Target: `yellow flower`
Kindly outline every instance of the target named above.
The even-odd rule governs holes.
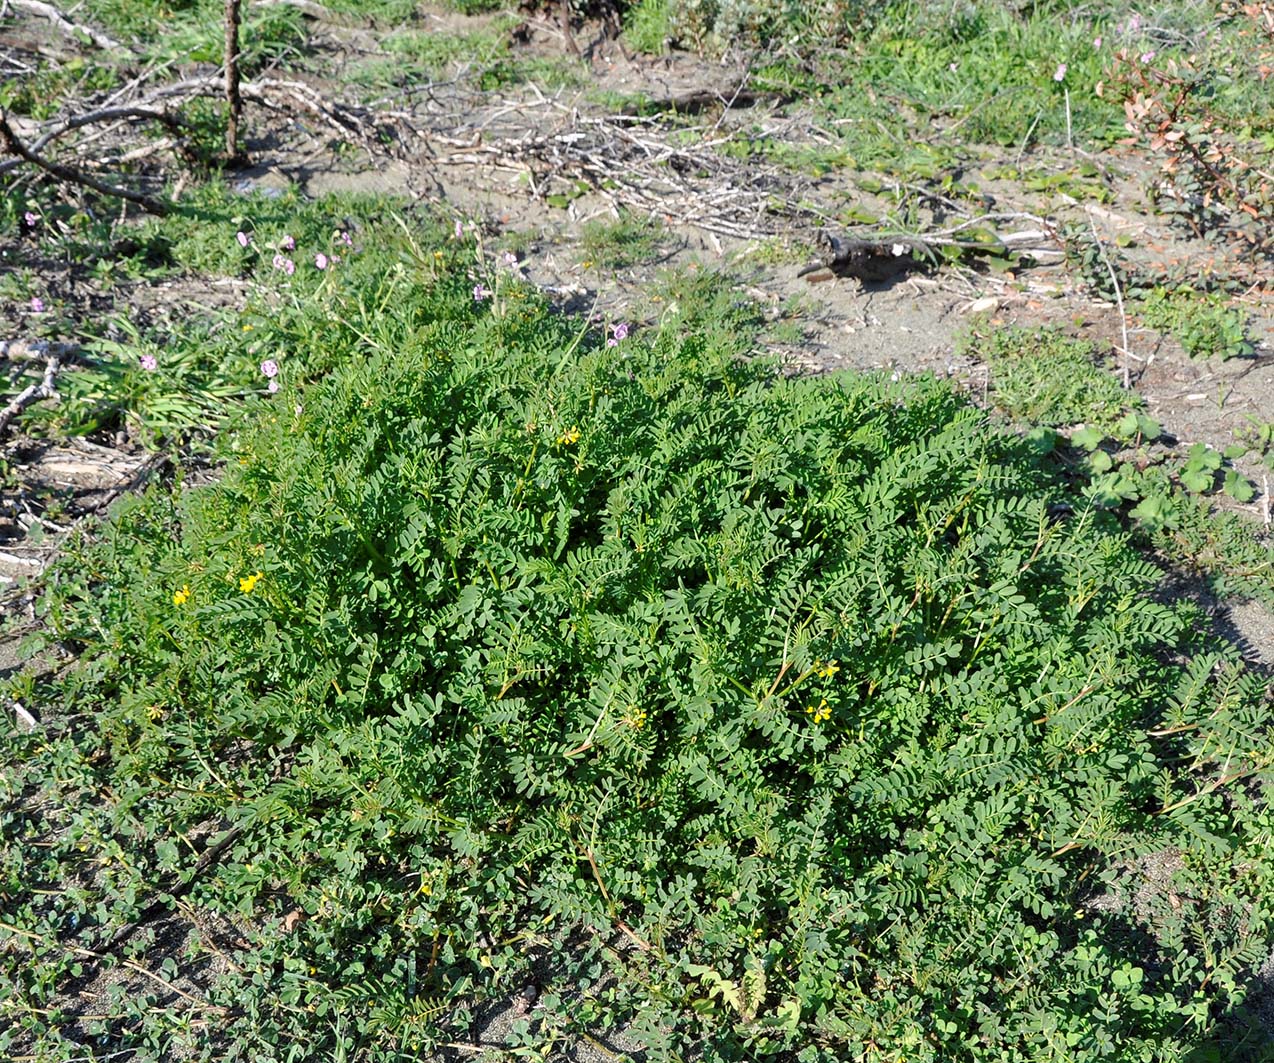
[[[631,727],[635,730],[639,730],[644,727],[648,719],[648,713],[643,709],[638,709],[630,714],[627,719]]]
[[[837,660],[833,659],[821,664],[817,668],[817,674],[821,677],[830,679],[841,669]]]
[[[573,426],[570,430],[558,437],[557,441],[559,445],[574,445],[581,437],[581,432],[577,426]]]
[[[243,578],[239,579],[239,587],[242,593],[248,594],[252,592],[256,584],[262,578],[263,573],[259,571]]]
[[[805,710],[815,724],[820,724],[830,718],[831,710],[827,703],[826,699],[821,699],[818,706],[808,705]]]
[[[152,705],[147,708],[147,716],[152,721],[156,721],[160,719],[164,716],[164,711],[162,707],[158,705]]]
[[[183,585],[181,589],[173,594],[173,601],[175,606],[180,606],[186,603],[191,596],[191,591],[188,585]]]

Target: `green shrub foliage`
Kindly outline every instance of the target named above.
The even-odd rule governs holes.
[[[995,428],[943,383],[845,375],[793,379],[748,355],[756,319],[720,281],[679,280],[665,294],[663,320],[612,344],[506,281],[479,302],[452,249],[440,267],[389,224],[359,237],[370,257],[260,324],[282,352],[324,372],[294,370],[227,435],[222,479],[128,500],[58,574],[55,618],[84,661],[63,691],[70,710],[93,713],[93,745],[117,792],[175,837],[210,821],[242,831],[198,894],[202,903],[262,916],[297,908],[308,916],[219,989],[252,1058],[321,1057],[342,1036],[361,1058],[387,1059],[472,1017],[458,1000],[516,991],[536,950],[586,927],[573,949],[624,972],[625,994],[599,995],[597,974],[570,973],[564,1022],[627,1025],[653,1058],[751,1058],[961,1060],[1174,1058],[1240,1037],[1244,977],[1268,950],[1268,871],[1255,825],[1270,749],[1258,682],[1233,655],[1205,647],[1193,613],[1154,600],[1159,571],[1130,548],[1114,517],[1070,498],[1035,446]],[[1209,888],[1133,905],[1142,864],[1167,852]]]

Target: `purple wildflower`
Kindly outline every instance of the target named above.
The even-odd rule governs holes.
[[[154,372],[158,367],[158,363],[156,357],[152,354],[148,353],[140,356],[140,364],[142,369],[148,372]]]
[[[236,239],[241,247],[246,248],[249,246],[250,238],[244,231],[238,231],[236,234]]]
[[[516,267],[518,263],[517,255],[513,251],[505,250],[501,256],[501,261],[504,266],[511,269]]]
[[[272,359],[267,359],[261,363],[260,370],[265,377],[269,378],[273,378],[277,376],[279,369],[277,362]]]
[[[352,239],[347,231],[342,230],[337,232],[335,237],[338,242],[342,243],[346,246],[352,248],[353,246]]]
[[[42,299],[39,296],[31,298],[30,303],[30,308],[33,313],[43,313],[45,310],[45,305]]]
[[[293,274],[295,269],[295,265],[293,261],[280,253],[276,253],[273,258],[272,264],[275,269],[283,271],[289,276]]]
[[[314,263],[317,269],[321,271],[327,268],[329,261],[327,256],[324,253],[320,252],[315,255]]]
[[[270,393],[276,393],[279,389],[279,383],[277,379],[271,379],[267,386],[267,391]]]
[[[290,251],[295,250],[295,240],[291,235],[285,234],[280,242],[280,249]]]
[[[463,238],[463,220],[457,219],[454,224],[454,239],[459,240]]]
[[[479,283],[473,287],[473,297],[476,302],[480,302],[488,298],[493,294],[492,290]]]
[[[1148,63],[1152,61],[1157,53],[1153,50],[1148,50],[1140,55],[1139,59],[1141,63]]]
[[[28,228],[33,229],[37,226],[40,217],[32,211],[28,210],[24,213],[23,218],[24,222]]]
[[[1065,78],[1068,68],[1066,63],[1064,62],[1058,64],[1053,76],[1053,81],[1061,83]]]
[[[607,342],[608,347],[615,347],[629,335],[630,325],[624,321],[613,326],[613,335]]]

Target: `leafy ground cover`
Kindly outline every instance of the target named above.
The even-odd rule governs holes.
[[[58,561],[8,600],[32,663],[8,671],[0,812],[0,1052],[20,1060],[573,1058],[830,1060],[1267,1059],[1271,1048],[1270,672],[1219,630],[1186,576],[1202,572],[1216,595],[1274,601],[1270,543],[1231,507],[1250,506],[1271,456],[1269,414],[1243,417],[1229,439],[1175,439],[1159,405],[1120,385],[1131,357],[1066,325],[1015,329],[994,308],[970,314],[959,353],[981,373],[963,381],[901,371],[804,374],[764,351],[807,345],[821,310],[760,278],[814,249],[808,233],[734,245],[736,267],[655,268],[687,239],[664,214],[623,206],[622,171],[530,172],[537,210],[578,215],[565,239],[497,224],[458,195],[429,209],[383,193],[306,196],[234,174],[205,181],[223,125],[216,102],[183,105],[203,137],[169,217],[118,221],[112,202],[23,177],[4,187],[7,323],[43,340],[83,339],[56,403],[30,407],[3,475],[11,491],[35,452],[81,437],[162,458],[162,474],[87,521],[60,495],[17,494],[34,531],[57,537]],[[1254,56],[1250,18],[1178,3],[1149,12],[886,5],[752,17],[760,8],[642,3],[626,12],[632,45],[758,41],[752,86],[808,89],[816,98],[782,121],[819,135],[749,148],[720,111],[671,108],[667,157],[688,173],[777,158],[772,197],[802,188],[827,220],[829,201],[791,175],[871,156],[879,172],[855,177],[857,222],[912,232],[944,211],[986,210],[1008,180],[1120,206],[1108,156],[1070,157],[1062,174],[1021,154],[1032,143],[1104,143],[1120,126],[1121,95],[1079,97],[1079,84],[1112,75],[1111,51],[1191,53],[1202,66]],[[263,72],[343,73],[358,92],[444,92],[449,77],[498,95],[530,81],[524,107],[587,77],[569,58],[520,51],[505,20],[347,0],[314,26],[287,5],[261,5],[250,60]],[[1090,225],[1064,248],[1081,284],[1130,292],[1128,312],[1182,338],[1201,369],[1261,370],[1248,320],[1219,283],[1185,290]],[[181,33],[217,44],[211,4],[183,6],[170,40],[155,35],[159,7],[95,3],[87,13],[150,62],[167,63]],[[134,69],[125,57],[98,82],[26,79],[4,105],[33,119],[72,91],[116,91]],[[474,153],[514,108],[503,96],[459,96],[466,124],[434,145]],[[652,81],[631,96],[602,93],[638,137],[666,120]],[[1214,113],[1246,118],[1249,146],[1264,128],[1248,82],[1213,82]],[[810,39],[839,47],[871,94],[834,83]],[[384,49],[339,47],[341,20],[387,36]],[[994,151],[1003,142],[986,184],[942,169]],[[351,133],[329,149],[333,171],[376,140]],[[327,135],[357,110],[307,113]]]
[[[655,1056],[706,1043],[710,1055],[832,1057],[885,1042],[916,1058],[1093,1054],[1259,1045],[1236,978],[1267,947],[1264,701],[1257,676],[1195,628],[1195,611],[1149,600],[1157,575],[1110,516],[1074,495],[1035,445],[994,428],[945,384],[854,376],[790,379],[749,358],[756,314],[710,276],[664,293],[679,308],[654,329],[596,331],[558,315],[471,242],[409,225],[382,205],[321,252],[307,245],[329,203],[283,221],[274,204],[244,202],[239,217],[258,215],[248,249],[206,218],[199,228],[267,282],[227,342],[260,365],[256,393],[224,439],[225,475],[206,487],[154,487],[65,551],[46,598],[52,630],[82,662],[54,687],[23,692],[58,709],[35,734],[8,736],[11,798],[51,784],[66,812],[9,811],[10,1052],[40,1055],[65,1044],[65,1014],[50,1000],[160,894],[177,892],[218,914],[249,916],[263,928],[192,1010],[226,1011],[214,1025],[194,1024],[185,1003],[81,1024],[121,1046],[176,1045],[210,1058],[351,1052],[375,1059],[434,1049],[484,1001],[513,993],[547,963],[536,1043],[622,1024]],[[1173,888],[1190,901],[1135,917],[1114,904],[1130,859],[1174,848],[1190,855]],[[592,978],[552,946],[590,926]],[[265,257],[277,245],[303,263],[292,275]],[[76,808],[89,793],[110,794],[110,809]],[[37,865],[21,843],[54,836]],[[56,941],[69,924],[85,944],[66,951]],[[218,861],[202,867],[197,853],[223,841]]]

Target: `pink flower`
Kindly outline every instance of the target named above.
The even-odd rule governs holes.
[[[454,224],[454,239],[459,240],[463,237],[463,220],[457,219]]]
[[[1053,80],[1060,83],[1064,80],[1068,69],[1067,65],[1065,62],[1058,64],[1053,76]]]
[[[1100,50],[1102,46],[1103,42],[1103,38],[1099,36],[1094,39],[1093,44],[1094,50]]]
[[[514,252],[506,250],[501,254],[501,261],[504,266],[511,269],[517,266],[518,262],[517,256]]]
[[[148,372],[156,371],[158,365],[156,357],[150,353],[141,355],[139,360],[142,369]]]
[[[352,240],[348,232],[343,230],[336,232],[335,237],[336,241],[342,243],[346,246],[351,248],[353,247]]]
[[[1152,61],[1157,53],[1153,50],[1149,50],[1139,55],[1139,61],[1142,63],[1148,63]]]
[[[295,265],[293,261],[280,253],[276,253],[273,258],[273,265],[275,269],[283,271],[287,275],[291,276],[295,270]]]
[[[271,379],[267,386],[267,391],[270,393],[276,393],[279,389],[279,383],[277,379]]]
[[[277,376],[279,369],[277,362],[272,359],[267,359],[260,364],[260,371],[268,378],[273,378]]]
[[[324,253],[320,252],[315,255],[314,263],[317,269],[321,271],[326,269],[329,261],[327,256]]]
[[[33,313],[43,313],[45,310],[45,305],[42,299],[39,296],[31,298],[30,303],[30,308]]]
[[[246,248],[249,246],[250,238],[244,231],[238,231],[236,234],[236,239],[241,247]]]
[[[295,250],[295,239],[290,235],[285,234],[280,242],[281,249],[290,251]]]
[[[629,335],[630,325],[624,321],[613,326],[613,336],[607,340],[607,347],[615,347]]]
[[[38,223],[39,219],[38,215],[28,209],[23,216],[23,220],[28,228],[34,229]]]
[[[493,293],[490,289],[486,288],[483,284],[479,283],[473,287],[473,297],[476,302],[480,302],[490,297]]]

